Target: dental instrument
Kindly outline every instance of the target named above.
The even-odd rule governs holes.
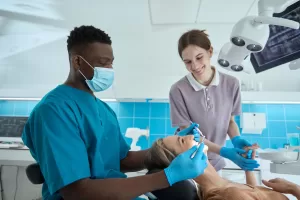
[[[203,139],[199,142],[198,142],[197,146],[197,150],[192,154],[191,158],[195,158],[194,157],[198,151],[199,148],[202,142],[203,144],[204,142],[205,137],[198,127],[195,127],[196,130],[202,138]],[[194,122],[190,121],[191,124]]]
[[[199,143],[203,143],[205,138],[205,137],[198,127],[194,127],[199,134],[202,138],[202,141]],[[194,122],[190,121],[191,124]]]

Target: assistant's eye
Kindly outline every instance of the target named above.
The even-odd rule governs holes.
[[[203,58],[201,57],[197,57],[197,60],[201,60]]]
[[[183,145],[184,143],[185,142],[183,138],[181,138],[181,141]]]

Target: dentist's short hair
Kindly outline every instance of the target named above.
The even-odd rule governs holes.
[[[67,40],[67,48],[69,53],[73,50],[77,48],[83,48],[89,44],[96,42],[111,45],[112,43],[110,36],[102,30],[97,28],[93,26],[86,26],[82,25],[84,26],[76,27],[70,32],[70,34]]]

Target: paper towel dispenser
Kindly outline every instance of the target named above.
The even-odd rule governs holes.
[[[242,113],[240,120],[240,125],[242,129],[242,133],[245,134],[262,134],[263,129],[267,128],[266,127],[266,114],[264,113]]]

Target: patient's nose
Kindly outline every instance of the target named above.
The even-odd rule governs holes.
[[[188,135],[185,137],[189,140],[194,140],[194,135]]]

